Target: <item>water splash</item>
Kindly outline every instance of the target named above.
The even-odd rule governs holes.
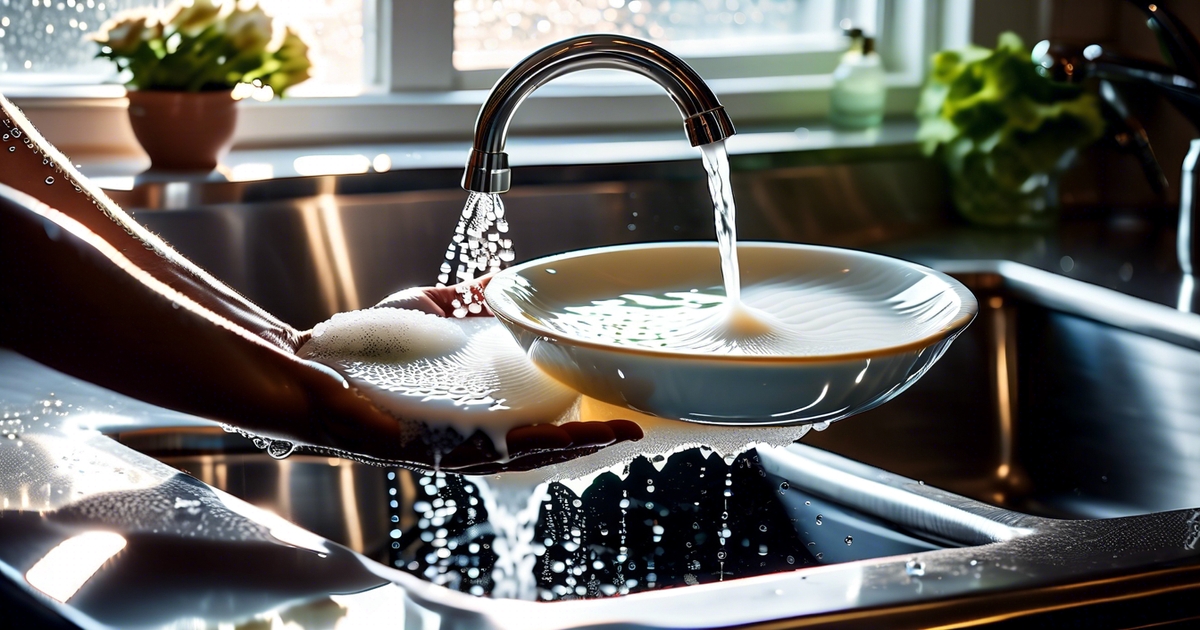
[[[926,571],[924,562],[915,558],[907,561],[905,567],[906,574],[913,577],[923,577]]]
[[[740,302],[740,275],[737,251],[736,220],[736,211],[730,179],[730,168],[724,140],[701,146],[703,163],[708,175],[709,190],[713,201],[716,226],[716,235],[721,256],[722,272],[728,304],[735,305]]]
[[[470,192],[451,241],[446,250],[445,259],[439,269],[437,287],[466,283],[488,273],[497,271],[514,258],[511,240],[505,236],[510,231],[502,201],[498,194]],[[475,293],[463,290],[455,304],[455,317],[461,317],[482,312],[481,300]]]
[[[492,571],[492,597],[531,600],[537,599],[538,583],[534,568],[541,545],[533,541],[543,500],[547,497],[549,482],[531,483],[520,475],[511,474],[471,478],[482,500],[495,536],[491,546],[496,556]]]
[[[266,452],[271,458],[279,460],[285,459],[294,453],[297,449],[297,445],[293,442],[260,436],[254,434],[234,426],[222,423],[220,425],[225,432],[237,434],[245,438],[250,439],[255,447]]]

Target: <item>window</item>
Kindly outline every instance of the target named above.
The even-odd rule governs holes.
[[[0,72],[4,73],[4,83],[62,84],[95,83],[97,78],[111,73],[111,63],[94,59],[96,45],[84,39],[112,15],[124,10],[156,4],[150,0],[0,0]]]
[[[164,6],[164,0],[0,0],[0,72],[4,73],[0,85],[30,85],[53,86],[94,84],[119,80],[110,61],[94,59],[98,46],[88,39],[106,20],[128,9]],[[313,63],[312,78],[294,89],[294,96],[341,95],[358,93],[362,90],[364,50],[363,0],[256,0],[269,14],[285,18],[287,25],[299,31],[309,45]]]
[[[688,61],[709,82],[737,123],[766,122],[790,123],[825,114],[832,71],[845,44],[840,31],[844,19],[875,35],[889,75],[889,112],[912,112],[929,54],[938,48],[965,44],[970,28],[971,0],[259,0],[266,9],[303,33],[312,48],[314,78],[291,92],[292,98],[244,105],[237,141],[263,146],[291,143],[376,141],[409,138],[466,138],[487,91],[506,67],[545,43],[576,34],[601,31],[625,33],[657,41]],[[92,59],[95,45],[83,38],[114,13],[129,7],[166,4],[159,0],[0,0],[0,92],[16,97],[37,122],[37,108],[52,110],[55,121],[71,121],[72,138],[52,140],[95,147],[114,144],[113,132],[89,139],[90,130],[122,124],[113,110],[101,124],[90,123],[75,109],[120,108],[111,66]],[[535,93],[514,121],[513,132],[574,132],[678,125],[678,113],[657,87],[628,73],[591,71],[562,78]]]
[[[532,0],[517,2],[496,2],[492,0],[455,0],[454,67],[459,70],[507,68],[541,46],[567,37],[596,32],[620,34],[647,39],[666,46],[682,57],[710,57],[774,51],[832,50],[840,46],[840,24],[844,20],[876,30],[876,2],[833,0]]]

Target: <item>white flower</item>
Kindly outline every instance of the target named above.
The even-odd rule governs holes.
[[[166,21],[171,30],[193,37],[215,23],[223,8],[220,2],[215,3],[211,0],[178,0],[164,10],[164,15],[173,15]]]
[[[273,34],[272,19],[256,4],[247,9],[236,8],[226,19],[226,31],[235,48],[240,52],[244,52],[264,49],[271,39]]]
[[[130,11],[122,14],[105,23],[98,32],[91,36],[93,40],[106,46],[116,55],[131,55],[137,50],[143,40],[143,35],[148,21],[152,21],[152,17],[148,12],[140,11]]]

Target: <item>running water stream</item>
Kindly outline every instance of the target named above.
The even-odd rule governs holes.
[[[713,203],[715,219],[716,237],[721,258],[721,265],[727,305],[735,309],[740,302],[740,275],[737,250],[736,211],[730,179],[730,167],[724,140],[701,146],[703,164],[708,175],[708,184]]]
[[[470,192],[439,270],[437,286],[444,287],[453,284],[465,284],[483,275],[500,270],[503,265],[514,260],[512,241],[507,236],[509,226],[500,194]],[[484,307],[472,290],[461,290],[459,299],[454,302],[454,316],[459,318],[481,313]]]

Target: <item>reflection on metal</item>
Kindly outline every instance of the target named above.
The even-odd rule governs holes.
[[[357,174],[367,173],[372,168],[372,159],[363,154],[348,154],[346,155],[314,155],[297,157],[293,162],[293,169],[302,176],[323,176]]]
[[[1194,314],[1180,312],[1177,308],[1141,299],[1110,289],[1081,282],[1023,264],[1007,261],[985,260],[957,260],[953,261],[932,261],[935,268],[946,273],[991,274],[1001,280],[1006,291],[1022,299],[1031,301],[1047,308],[1059,310],[1200,351],[1200,326]]]
[[[1017,368],[1015,360],[1015,325],[1013,309],[1005,305],[1002,296],[993,296],[988,301],[993,357],[993,380],[996,415],[998,426],[998,456],[997,477],[1003,481],[1013,472],[1014,415],[1016,407],[1017,383]]]
[[[105,531],[93,531],[71,537],[51,549],[26,572],[25,578],[30,585],[56,601],[66,602],[111,559],[127,546],[126,539],[117,533]]]
[[[274,178],[274,168],[272,164],[268,163],[256,163],[252,162],[239,164],[230,168],[226,176],[230,182],[240,182],[268,180]]]
[[[299,207],[303,221],[304,229],[317,278],[318,292],[324,303],[325,311],[329,314],[358,309],[360,304],[350,253],[339,208],[333,196],[329,194],[320,194]]]
[[[1182,278],[1180,283],[1179,298],[1177,308],[1180,311],[1189,313],[1194,312],[1199,312],[1196,306],[1200,303],[1197,299],[1195,276],[1194,274],[1185,274]]]
[[[339,311],[356,310],[361,305],[355,282],[355,274],[351,264],[350,253],[338,205],[333,195],[324,194],[317,197],[317,206],[322,220],[328,252],[336,276],[340,302]]]
[[[1177,255],[1182,272],[1188,277],[1196,272],[1194,266],[1198,261],[1197,249],[1200,245],[1196,234],[1200,220],[1200,213],[1194,205],[1200,201],[1197,197],[1196,186],[1200,184],[1195,177],[1195,172],[1200,156],[1200,139],[1191,140],[1190,148],[1184,159],[1180,195],[1180,216],[1177,234]]]
[[[883,484],[839,467],[847,464],[841,458],[798,443],[786,448],[761,449],[759,453],[765,470],[794,484],[853,508],[858,509],[913,530],[934,534],[940,538],[967,545],[977,545],[1010,540],[1030,534],[1031,530],[1004,524]]]
[[[292,510],[292,463],[286,459],[282,459],[278,468],[278,473],[276,478],[277,488],[275,495],[277,499],[277,508],[280,514],[285,518],[291,518]]]
[[[360,511],[358,506],[354,480],[355,468],[347,462],[343,463],[335,459],[330,459],[330,465],[338,468],[339,487],[342,501],[341,512],[345,520],[345,525],[347,533],[347,546],[361,553],[365,551],[362,524],[360,520]]]

